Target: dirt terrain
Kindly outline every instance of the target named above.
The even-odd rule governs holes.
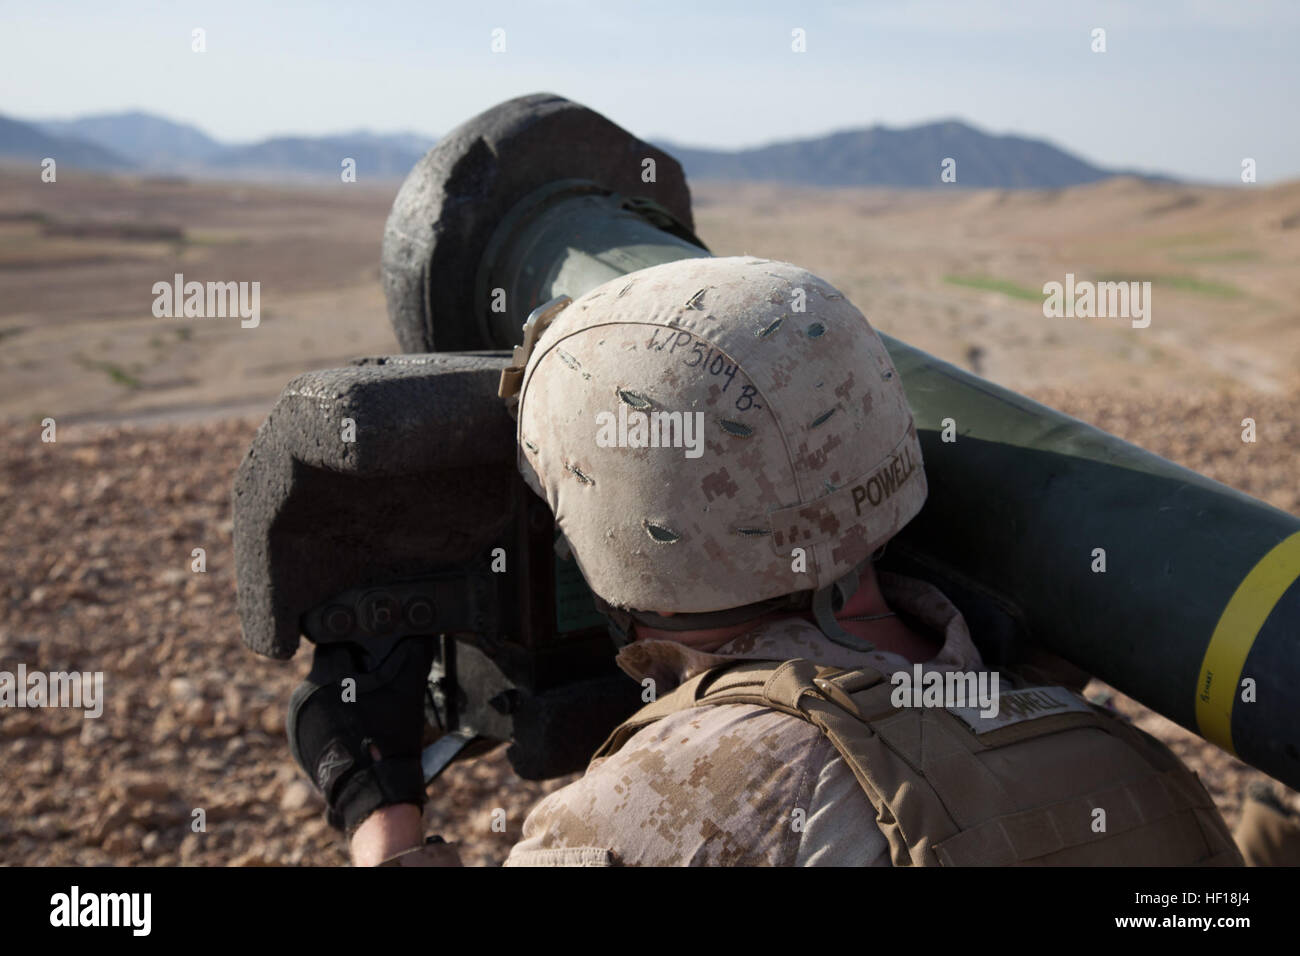
[[[307,653],[286,664],[256,658],[240,644],[231,550],[230,488],[233,474],[261,418],[289,377],[357,355],[396,351],[377,281],[379,237],[392,193],[353,186],[303,191],[73,177],[50,187],[0,174],[0,423],[0,669],[104,671],[105,706],[99,720],[66,709],[0,711],[0,862],[12,864],[338,864],[346,861],[340,841],[324,823],[320,801],[291,761],[283,731],[285,703],[309,665]],[[836,282],[881,329],[1298,515],[1297,346],[1300,342],[1300,184],[1240,191],[1155,186],[1121,180],[1057,193],[780,192],[766,187],[703,187],[697,190],[697,229],[717,254],[756,252],[805,264]],[[450,769],[433,789],[427,825],[463,846],[467,863],[503,860],[535,799],[566,781],[520,782],[499,752]],[[1040,286],[1065,275],[1130,276],[1154,281],[1153,322],[1144,330],[1115,319],[1045,319]],[[261,326],[242,330],[237,320],[154,319],[150,286],[177,271],[190,278],[263,281]],[[1261,775],[1119,694],[1115,706],[1167,742],[1201,775],[1231,824],[1236,822],[1242,786]],[[57,443],[41,442],[41,418],[58,420]],[[1258,443],[1240,441],[1240,420],[1258,421]],[[206,572],[191,571],[191,553],[206,550]],[[495,809],[506,810],[506,833],[490,828]],[[191,828],[200,809],[207,829]]]
[[[302,370],[340,365],[352,356],[399,351],[387,322],[379,280],[379,241],[394,191],[351,184],[313,190],[78,177],[72,172],[55,184],[30,184],[0,172],[0,419],[54,416],[61,421],[185,418],[214,412],[263,414],[285,383]],[[245,329],[239,317],[155,318],[153,283],[172,283],[177,272],[190,282],[259,282],[259,324]]]
[[[1300,183],[1238,189],[1172,186],[1116,178],[1099,184],[1052,191],[783,190],[766,185],[699,185],[694,189],[697,231],[717,255],[756,253],[809,266],[839,286],[881,330],[1008,387],[1116,388],[1196,394],[1234,383],[1275,395],[1300,384]],[[310,189],[118,179],[67,172],[54,184],[0,169],[0,420],[121,421],[172,420],[219,412],[264,415],[287,380],[307,369],[337,366],[352,356],[397,352],[378,280],[380,237],[395,189],[349,184]],[[1140,280],[1152,282],[1151,324],[1144,329],[1118,318],[1044,318],[1042,285],[1067,276],[1098,281]],[[155,318],[153,284],[178,274],[192,282],[260,282],[260,323],[245,329],[238,318]]]

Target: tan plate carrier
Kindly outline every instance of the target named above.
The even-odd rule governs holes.
[[[1199,779],[1156,739],[1072,694],[1083,709],[1026,718],[990,730],[972,729],[968,721],[941,707],[897,707],[889,700],[895,689],[878,670],[823,667],[797,658],[786,662],[746,661],[712,668],[646,706],[613,731],[594,757],[614,754],[639,730],[670,714],[698,706],[744,704],[770,708],[813,723],[827,736],[853,772],[875,810],[895,866],[1054,865],[1242,865],[1241,857],[1222,819]]]

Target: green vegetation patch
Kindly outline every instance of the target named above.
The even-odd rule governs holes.
[[[108,375],[111,380],[128,388],[139,388],[141,383],[138,378],[117,364],[106,361],[97,361],[78,355],[75,360],[85,369],[101,371]]]
[[[1145,276],[1119,274],[1096,277],[1096,282],[1134,282],[1151,281],[1153,288],[1166,288],[1223,298],[1235,298],[1245,296],[1244,292],[1237,287],[1227,283],[1201,279],[1190,275],[1149,275]]]
[[[1029,288],[1010,280],[978,276],[944,275],[944,281],[949,284],[999,293],[1015,298],[1031,301],[1041,302],[1044,298],[1041,289]]]

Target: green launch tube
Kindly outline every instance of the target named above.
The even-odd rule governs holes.
[[[918,424],[930,494],[925,508],[906,530],[908,545],[998,596],[1020,614],[1031,639],[1195,733],[1290,785],[1300,785],[1300,699],[1300,519],[886,336]]]
[[[884,335],[918,424],[930,494],[923,511],[895,540],[900,552],[999,605],[1025,639],[1072,663],[1293,788],[1300,783],[1300,519]],[[683,257],[709,254],[693,235],[685,182],[673,161],[596,114],[556,97],[539,95],[511,101],[468,122],[428,156],[399,195],[385,248],[391,312],[399,338],[408,349],[512,347],[528,312],[562,293],[575,298],[616,275]],[[427,194],[440,195],[433,235],[462,238],[451,252],[430,251],[411,240]],[[623,165],[650,151],[659,156],[660,181],[639,191]],[[497,189],[471,168],[474,151],[492,137]],[[466,317],[436,305],[473,301],[477,336],[465,333]],[[453,256],[476,265],[472,293],[465,272],[436,267]],[[581,152],[569,152],[563,124],[586,137]],[[540,164],[553,171],[549,180],[512,181]],[[450,174],[437,180],[438,170],[453,170],[469,184],[460,195]],[[488,227],[485,211],[501,210]]]
[[[882,336],[903,380],[918,427],[931,494],[925,507],[899,539],[906,549],[946,576],[961,578],[996,599],[1021,621],[1029,639],[1291,786],[1300,785],[1297,725],[1300,713],[1300,519],[887,336]],[[484,259],[483,275],[532,306],[564,293],[575,298],[617,274],[611,263],[645,266],[704,252],[673,236],[612,251],[626,228],[618,199],[567,198],[557,189],[527,202],[535,212],[511,240],[498,234],[498,257]]]

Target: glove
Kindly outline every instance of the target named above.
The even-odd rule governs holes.
[[[289,704],[288,735],[293,757],[325,798],[328,823],[350,835],[376,808],[409,802],[423,807],[426,797],[420,761],[424,722],[424,700],[428,675],[435,651],[433,638],[413,637],[400,641],[386,659],[374,670],[366,673],[359,665],[359,649],[347,644],[317,644],[312,669],[295,691]],[[354,691],[342,683],[349,678],[355,681]]]

